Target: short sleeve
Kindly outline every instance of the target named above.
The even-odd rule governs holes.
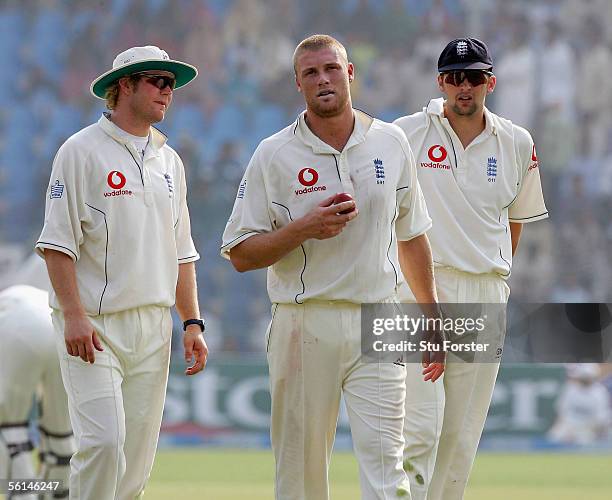
[[[85,214],[83,186],[83,172],[86,160],[85,156],[74,143],[67,142],[60,148],[54,160],[48,188],[46,194],[45,217],[43,228],[35,247],[38,254],[42,256],[46,248],[59,251],[67,254],[75,261],[79,259],[79,248],[83,241],[83,235],[81,221]]]
[[[520,144],[518,153],[519,165],[521,172],[521,180],[518,194],[508,209],[509,222],[522,223],[532,222],[549,217],[545,204],[541,184],[539,166],[534,143],[529,134],[525,130],[526,136],[525,144]]]
[[[268,196],[263,176],[263,153],[260,146],[253,155],[239,186],[231,215],[227,223],[223,236],[221,251],[223,257],[229,259],[229,254],[232,248],[248,238],[256,234],[271,232],[273,228],[270,216]]]
[[[190,217],[187,202],[187,189],[184,168],[180,158],[176,154],[176,158],[180,175],[180,195],[178,219],[175,228],[175,239],[177,251],[178,264],[192,262],[198,260],[200,257],[196,249],[192,238],[191,231]]]
[[[397,204],[399,213],[396,222],[395,227],[398,240],[403,241],[409,240],[421,235],[428,231],[432,227],[432,222],[427,210],[425,200],[418,181],[416,163],[411,149],[407,141],[403,146],[405,159],[400,178],[396,192]]]

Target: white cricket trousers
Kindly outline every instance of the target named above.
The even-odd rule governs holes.
[[[68,395],[70,417],[75,434],[77,449],[71,461],[70,488],[70,499],[97,500],[131,500],[142,495],[153,465],[161,422],[169,368],[172,321],[169,307],[148,306],[90,318],[104,348],[103,352],[95,351],[96,362],[92,365],[67,354],[63,335],[64,321],[62,313],[54,310],[53,319],[63,381]]]
[[[271,440],[276,463],[276,500],[325,500],[329,498],[328,471],[336,430],[341,392],[346,402],[356,458],[359,464],[362,499],[368,500],[410,498],[408,478],[402,468],[404,401],[406,372],[404,365],[389,363],[365,363],[361,361],[360,304],[310,301],[303,304],[274,304],[272,320],[267,335],[267,353],[272,401]]]
[[[412,495],[414,500],[459,500],[463,498],[487,415],[500,363],[473,363],[451,362],[446,364],[444,375],[434,383],[423,381],[422,365],[414,363],[407,364],[406,407],[404,434],[406,445],[404,453],[404,466],[410,479]],[[449,268],[435,268],[436,289],[440,303],[506,303],[509,296],[509,287],[499,275],[476,275]]]
[[[61,481],[63,493],[68,487],[68,468],[64,465],[75,450],[68,412],[67,396],[62,383],[55,343],[47,292],[28,286],[14,286],[0,292],[0,479],[32,479],[39,477],[46,480]],[[40,431],[40,441],[39,450],[42,454],[41,475],[35,474],[28,429],[28,421],[35,395],[40,402],[38,423]],[[38,499],[38,495],[19,495],[22,500]]]

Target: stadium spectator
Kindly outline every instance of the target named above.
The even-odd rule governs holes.
[[[507,118],[516,124],[528,129],[532,129],[536,108],[536,83],[535,78],[530,78],[525,75],[536,75],[536,54],[530,42],[531,38],[531,27],[528,16],[524,14],[516,14],[512,19],[510,44],[498,59],[495,70],[500,82],[496,90],[495,112]]]
[[[577,94],[577,107],[581,116],[582,134],[580,139],[581,151],[584,156],[599,159],[607,149],[607,143],[612,122],[609,104],[612,98],[612,85],[608,76],[609,70],[612,63],[612,54],[606,40],[604,24],[596,17],[587,19],[583,27],[583,38],[586,43],[578,55],[577,74],[580,75],[580,90]]]

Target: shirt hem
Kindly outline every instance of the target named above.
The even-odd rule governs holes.
[[[40,241],[36,243],[35,250],[37,254],[44,258],[44,249],[49,249],[58,251],[63,253],[71,257],[73,261],[77,262],[78,258],[76,253],[71,249],[55,243]]]
[[[431,229],[433,225],[431,221],[426,227],[421,230],[406,237],[407,236],[399,236],[396,231],[397,240],[400,241],[409,241],[420,236],[421,236],[426,233]]]
[[[529,217],[517,218],[513,218],[509,217],[509,222],[520,223],[525,223],[532,222],[545,219],[549,217],[549,212],[546,212],[541,214]]]
[[[236,246],[240,243],[252,236],[256,235],[260,233],[254,231],[250,231],[239,236],[234,239],[221,247],[220,252],[221,256],[229,261],[229,256],[230,250]]]

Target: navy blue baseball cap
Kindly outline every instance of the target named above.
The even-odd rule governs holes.
[[[440,55],[438,62],[438,72],[445,72],[459,70],[486,70],[491,71],[493,67],[493,63],[487,47],[485,43],[475,38],[459,38],[449,42]]]

